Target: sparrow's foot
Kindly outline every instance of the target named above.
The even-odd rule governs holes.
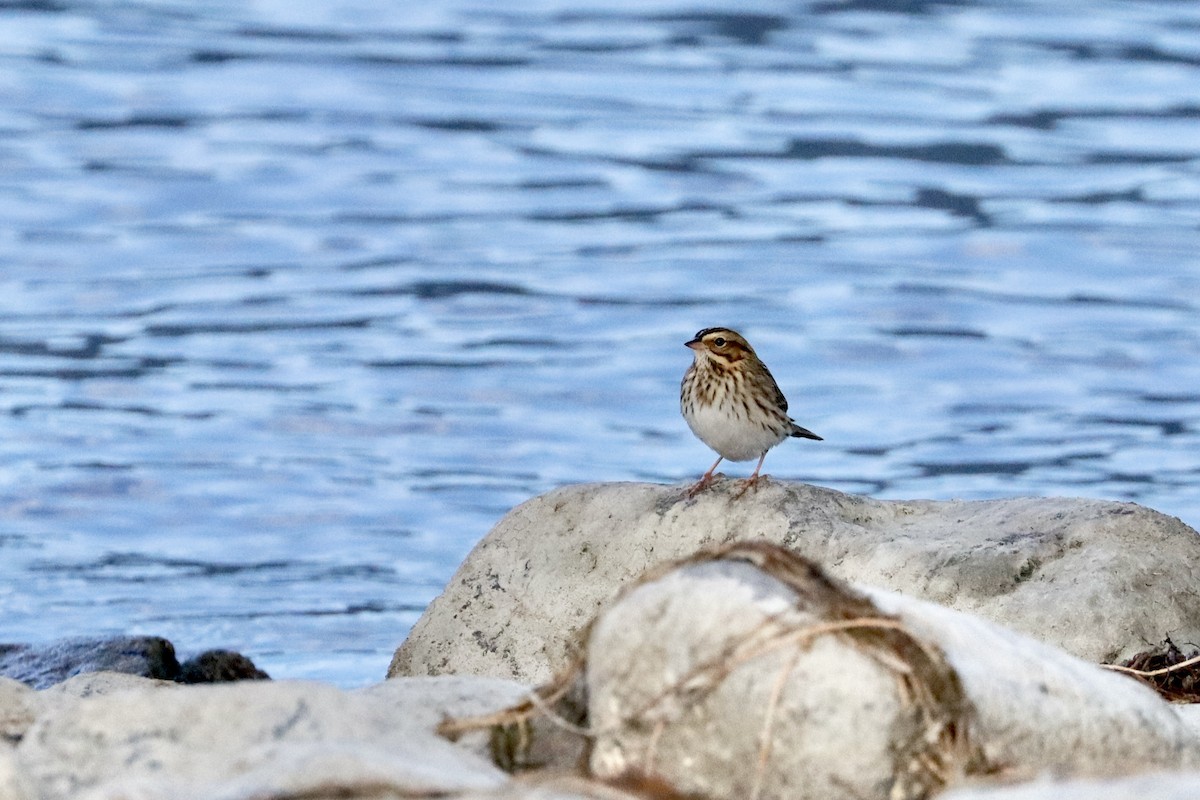
[[[733,497],[734,500],[739,499],[751,489],[757,489],[761,483],[768,477],[766,476],[754,475],[745,480],[740,490]]]
[[[685,492],[685,497],[691,499],[695,497],[710,486],[714,482],[715,476],[711,473],[707,473]]]

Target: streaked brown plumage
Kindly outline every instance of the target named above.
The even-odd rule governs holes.
[[[693,495],[711,482],[716,468],[722,460],[745,461],[758,457],[758,463],[745,488],[749,488],[758,478],[767,451],[789,437],[822,440],[820,436],[796,424],[788,415],[788,402],[768,369],[744,337],[731,329],[718,327],[701,330],[686,345],[694,351],[694,361],[685,374],[681,386],[681,411],[692,432],[720,456],[691,490]]]

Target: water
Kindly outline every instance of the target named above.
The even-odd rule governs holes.
[[[164,634],[184,650],[238,648],[276,677],[317,678],[352,687],[381,679],[392,651],[474,543],[514,504],[567,482],[693,480],[713,458],[678,417],[677,385],[691,355],[681,344],[699,328],[720,324],[742,328],[779,377],[797,419],[827,441],[785,443],[767,458],[771,474],[886,499],[1065,495],[1136,500],[1200,526],[1200,5],[1181,2],[1092,2],[1084,13],[1058,2],[688,2],[681,0],[374,3],[20,0],[0,3],[0,493],[0,642],[111,632]]]

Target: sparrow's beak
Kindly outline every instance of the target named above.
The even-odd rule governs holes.
[[[687,347],[697,351],[703,348],[704,346],[701,340],[697,338],[698,339],[693,339],[685,343]]]

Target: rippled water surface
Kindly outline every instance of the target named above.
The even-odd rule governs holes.
[[[381,679],[392,651],[468,550],[511,505],[566,482],[693,480],[712,460],[678,417],[677,383],[691,356],[681,344],[702,326],[740,326],[770,365],[800,421],[827,441],[785,443],[766,460],[773,475],[885,498],[980,498],[1029,494],[1134,499],[1200,526],[1200,4],[1176,2],[1014,2],[694,2],[690,0],[431,0],[426,3],[0,0],[0,459],[0,641],[39,641],[101,631],[164,634],[186,651],[230,646],[278,677],[313,677],[351,686]]]

